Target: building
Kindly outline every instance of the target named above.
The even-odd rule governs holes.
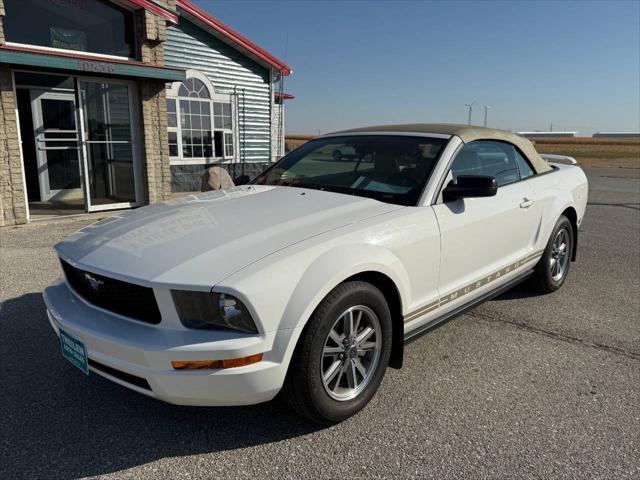
[[[234,173],[255,174],[284,151],[282,78],[292,73],[288,66],[187,0],[0,0],[0,225],[10,225],[53,214],[79,213],[133,207],[167,199],[176,191],[198,190],[202,172],[210,164],[221,163]]]
[[[211,162],[211,143],[216,161],[231,162],[235,167],[233,174],[244,173],[252,176],[262,171],[267,164],[284,154],[284,118],[280,113],[283,101],[290,97],[282,92],[281,77],[292,73],[288,66],[190,2],[177,0],[179,23],[167,26],[167,39],[164,46],[165,66],[186,68],[187,81],[182,87],[179,81],[174,83],[167,90],[169,117],[169,138],[172,180],[175,191],[199,190],[203,165]],[[188,105],[201,110],[211,108],[213,112],[213,123],[210,130],[199,130],[198,115],[186,110]],[[197,143],[211,136],[213,141]]]
[[[597,132],[593,134],[593,138],[614,138],[612,139],[621,138],[640,138],[640,132]]]
[[[551,138],[562,138],[575,137],[578,132],[574,131],[525,131],[523,132],[517,132],[518,135],[528,138],[538,138],[542,137]]]

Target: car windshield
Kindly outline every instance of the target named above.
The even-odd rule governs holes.
[[[303,145],[283,158],[255,179],[252,183],[263,185],[289,186],[322,190],[367,197],[390,203],[412,206],[416,204],[428,179],[432,172],[447,141],[443,138],[382,135],[354,135],[315,139]]]

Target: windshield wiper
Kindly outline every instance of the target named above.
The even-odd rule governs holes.
[[[334,186],[328,185],[319,184],[311,183],[306,183],[302,182],[300,183],[293,183],[288,186],[292,186],[290,187],[305,188],[319,190],[323,191],[325,190],[329,190]]]

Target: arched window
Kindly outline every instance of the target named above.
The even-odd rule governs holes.
[[[215,93],[209,81],[203,74],[193,71],[189,71],[185,82],[173,84],[167,91],[167,104],[169,147],[169,153],[172,161],[179,163],[207,163],[211,160],[233,159],[233,120],[230,95],[219,94]]]
[[[209,99],[210,95],[206,86],[202,81],[196,78],[188,78],[181,84],[178,90],[179,97],[188,97],[204,99]]]

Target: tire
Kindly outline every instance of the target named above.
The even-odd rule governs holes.
[[[339,161],[342,159],[342,154],[340,150],[335,150],[334,152],[333,150],[332,156],[334,160]]]
[[[558,220],[553,230],[542,257],[536,266],[532,280],[532,284],[536,290],[542,293],[550,293],[559,289],[564,283],[569,273],[574,243],[574,234],[573,227],[568,218],[562,215]],[[564,243],[564,249],[558,248]]]
[[[392,325],[390,311],[384,295],[373,285],[360,281],[350,281],[337,286],[319,305],[303,331],[293,354],[281,396],[285,403],[299,414],[319,424],[329,425],[341,422],[364,408],[374,395],[383,379],[391,352]],[[368,338],[357,345],[353,340],[347,345],[338,343],[345,338],[347,322],[351,316],[361,339],[364,331],[373,331]]]

